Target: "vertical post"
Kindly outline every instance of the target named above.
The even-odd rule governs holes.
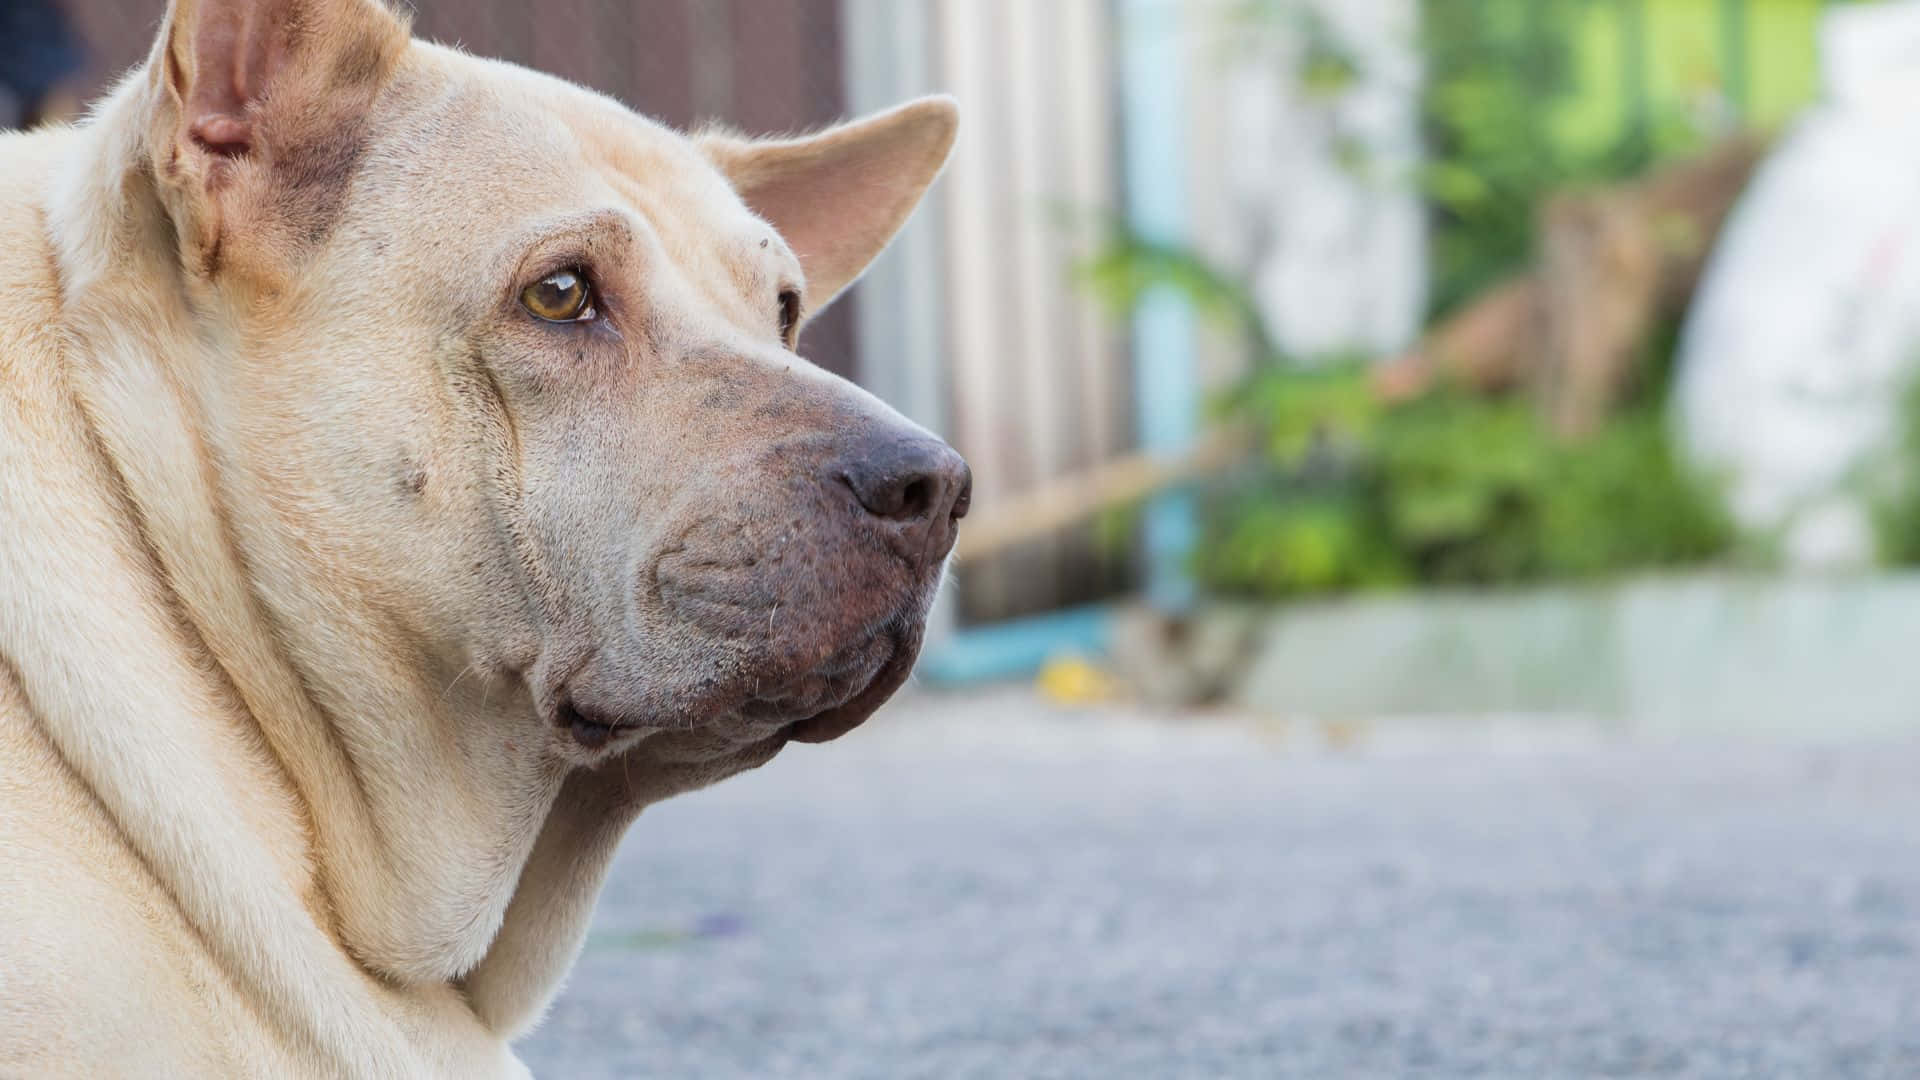
[[[1622,52],[1627,103],[1626,131],[1628,143],[1637,153],[1648,153],[1651,145],[1651,107],[1647,50],[1648,46],[1645,0],[1618,0],[1621,17]]]
[[[1122,0],[1120,23],[1121,104],[1123,124],[1123,169],[1127,223],[1141,238],[1157,244],[1181,246],[1189,241],[1185,160],[1181,3],[1177,0]],[[1136,415],[1141,448],[1157,454],[1175,454],[1189,447],[1196,437],[1199,408],[1195,315],[1185,298],[1164,286],[1146,295],[1133,319]],[[1160,497],[1147,508],[1144,524],[1148,600],[1156,606],[1175,610],[1190,607],[1197,595],[1187,566],[1198,535],[1192,496],[1177,494]]]
[[[1747,10],[1748,0],[1720,0],[1720,31],[1724,78],[1724,93],[1735,127],[1744,127],[1748,116],[1750,100],[1749,77],[1750,43],[1748,33]]]

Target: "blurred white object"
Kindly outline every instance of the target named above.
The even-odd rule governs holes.
[[[1848,570],[1872,563],[1875,544],[1859,472],[1896,433],[1900,394],[1920,361],[1920,94],[1920,2],[1832,8],[1824,17],[1820,46],[1825,99],[1805,113],[1757,175],[1733,216],[1710,264],[1682,337],[1676,403],[1684,446],[1699,465],[1725,478],[1735,518],[1748,530],[1781,537],[1781,551],[1793,567]]]
[[[1895,104],[1912,101],[1920,91],[1920,3],[1905,1],[1872,6],[1838,7],[1824,14],[1821,27],[1821,84],[1827,100],[1847,104]]]
[[[1419,109],[1422,77],[1418,54],[1418,7],[1414,0],[1291,0],[1268,9],[1279,23],[1214,46],[1223,117],[1221,174],[1229,206],[1228,259],[1251,277],[1254,297],[1282,349],[1303,361],[1354,354],[1390,355],[1410,345],[1418,333],[1426,302],[1426,214],[1416,182],[1420,158]]]

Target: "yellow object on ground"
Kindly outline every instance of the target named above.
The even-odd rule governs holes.
[[[1121,696],[1119,683],[1107,672],[1086,658],[1078,656],[1063,656],[1047,661],[1036,678],[1036,688],[1046,700],[1054,704],[1074,706],[1110,702]]]

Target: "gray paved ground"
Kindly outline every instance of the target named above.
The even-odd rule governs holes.
[[[768,769],[648,812],[628,840],[599,914],[598,930],[565,998],[522,1051],[541,1077],[863,1078],[958,1077],[1920,1077],[1920,744],[1816,749],[1722,743],[1647,748],[1580,736],[1383,737],[1347,754],[1315,749],[1316,740],[1038,716],[1021,700],[913,703],[835,746],[791,750]]]

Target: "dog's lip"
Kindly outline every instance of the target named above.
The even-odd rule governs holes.
[[[914,653],[895,631],[884,630],[830,658],[815,669],[769,693],[753,695],[698,719],[677,718],[673,723],[626,715],[579,703],[571,694],[563,694],[554,712],[554,726],[587,751],[602,751],[624,733],[640,734],[652,730],[690,728],[736,720],[757,733],[786,728],[802,741],[826,741],[834,735],[809,739],[797,733],[832,728],[834,716],[842,716],[861,701],[875,696],[874,690],[890,680],[903,661],[910,668]],[[805,698],[794,698],[792,690],[814,679],[824,679],[828,685]],[[877,696],[882,700],[898,686],[899,679]]]
[[[569,733],[576,742],[586,749],[595,750],[604,749],[612,740],[619,722],[603,718],[599,714],[585,712],[570,701],[564,701],[557,710],[556,725]]]
[[[744,719],[763,722],[784,717],[791,720],[809,718],[842,705],[863,693],[882,672],[899,648],[896,633],[882,631],[868,636],[857,644],[834,654],[805,674],[769,692],[756,693],[738,707],[737,711]]]

